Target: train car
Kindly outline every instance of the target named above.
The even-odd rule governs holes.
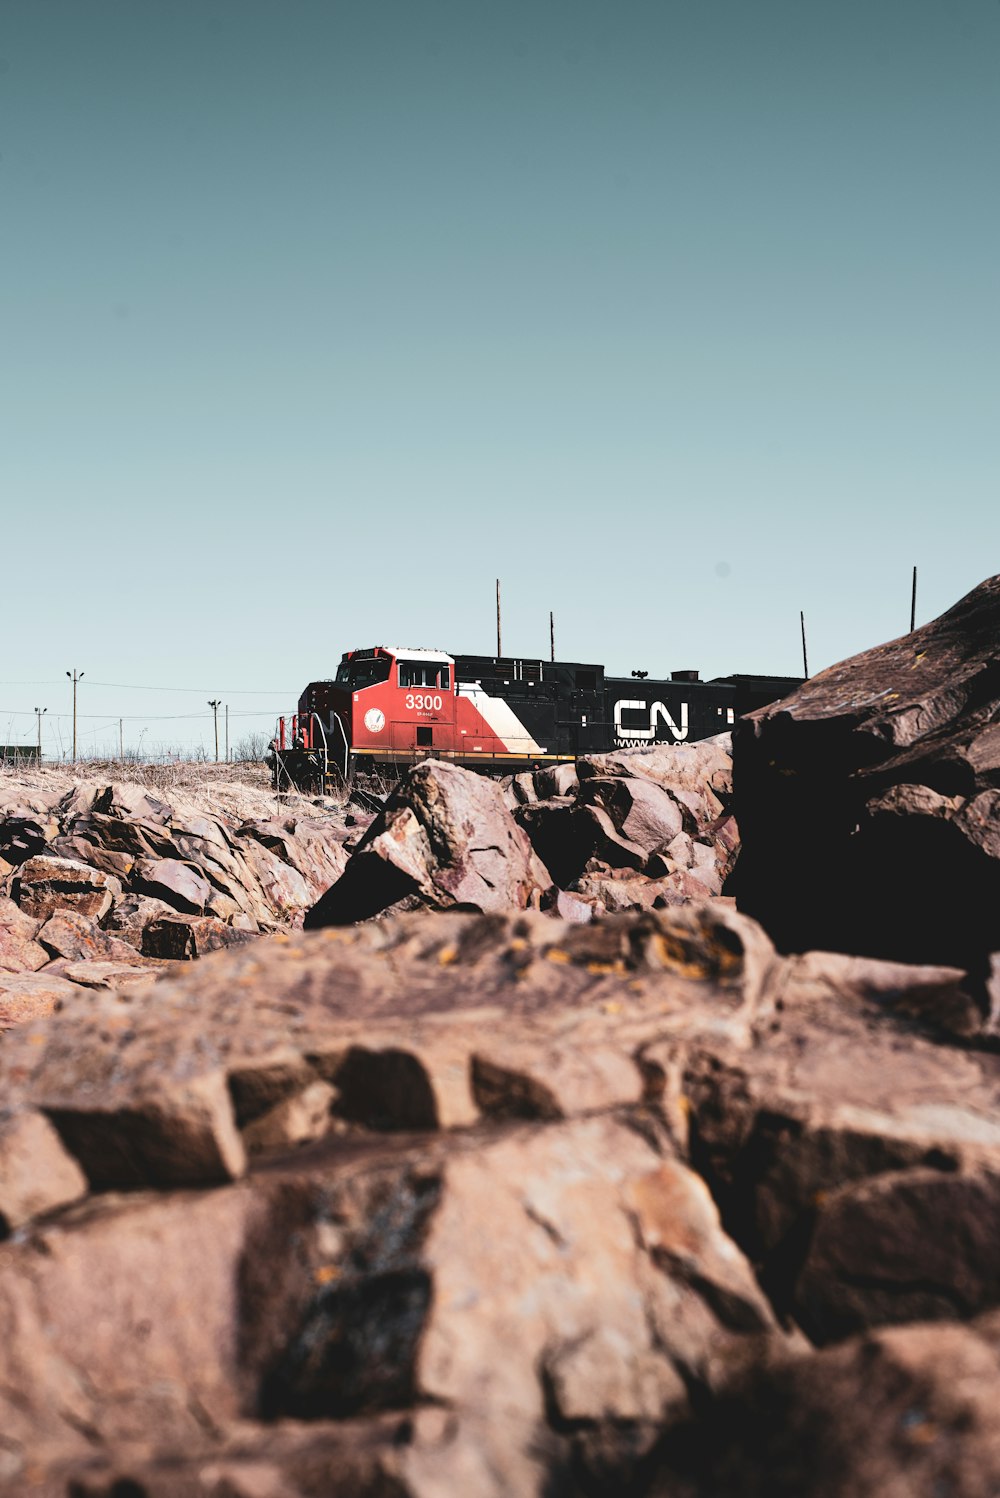
[[[377,646],[344,653],[334,679],[311,682],[300,697],[296,714],[280,719],[271,748],[274,783],[325,791],[363,771],[378,771],[391,780],[422,758],[437,757],[492,774],[512,773],[614,748],[693,741],[727,730],[740,715],[784,696],[800,684],[801,678],[736,675],[702,682],[697,671],[674,671],[668,680],[652,680],[637,672],[630,678],[607,677],[603,665],[512,657],[457,655],[438,650]]]

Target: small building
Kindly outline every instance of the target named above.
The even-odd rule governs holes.
[[[38,748],[36,744],[0,744],[0,764],[9,763],[39,763],[41,758]]]

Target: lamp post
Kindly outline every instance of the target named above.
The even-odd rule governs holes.
[[[35,707],[34,710],[37,722],[37,752],[38,762],[41,763],[42,753],[41,724],[41,716],[48,711],[48,709]]]
[[[67,670],[65,674],[72,679],[73,685],[73,737],[72,760],[75,764],[77,757],[77,683],[84,677],[84,672],[78,673],[75,669],[71,672]]]
[[[221,699],[209,700],[208,705],[213,709],[214,725],[215,751],[215,763],[219,762],[218,718],[218,709],[221,704]]]

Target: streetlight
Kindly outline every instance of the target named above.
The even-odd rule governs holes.
[[[221,699],[208,700],[208,705],[213,709],[215,744],[215,762],[219,763],[218,717],[218,708],[221,704]]]
[[[48,711],[48,709],[35,707],[34,710],[37,721],[37,756],[39,764],[41,763],[42,755],[41,724],[41,716]]]
[[[78,673],[75,669],[71,672],[67,670],[65,674],[72,679],[73,685],[73,742],[72,759],[75,764],[77,757],[77,683],[86,674],[82,671]]]

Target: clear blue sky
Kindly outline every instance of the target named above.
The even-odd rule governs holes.
[[[502,0],[0,0],[0,480],[3,508],[0,739],[32,736],[32,707],[68,712],[67,667],[85,670],[80,706],[90,744],[113,743],[123,713],[128,742],[208,743],[210,695],[267,724],[310,678],[331,674],[344,648],[383,641],[488,651],[494,647],[494,577],[503,577],[508,650],[544,653],[552,607],[559,653],[614,669],[796,672],[799,608],[805,608],[813,670],[903,630],[908,622],[910,566],[920,565],[919,617],[930,618],[1000,566],[1000,4],[995,0]],[[194,689],[139,692],[98,682]]]

